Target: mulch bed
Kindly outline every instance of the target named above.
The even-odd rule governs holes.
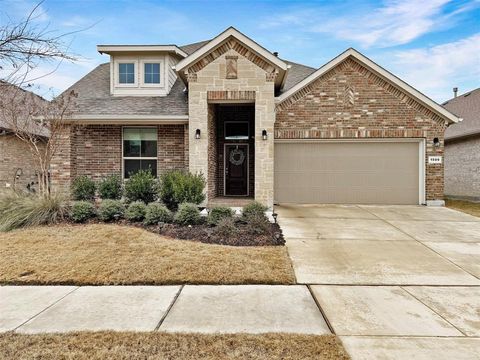
[[[140,222],[131,222],[125,219],[120,220],[109,222],[110,223],[142,228],[148,231],[177,240],[185,240],[196,241],[208,244],[215,244],[233,246],[281,246],[285,245],[285,240],[281,229],[279,225],[275,223],[270,223],[270,229],[267,234],[258,235],[250,233],[246,224],[239,220],[236,222],[237,232],[228,236],[221,236],[215,233],[215,227],[205,224],[186,226],[170,223],[155,225],[144,225]],[[103,224],[104,222],[96,218],[87,221],[85,224]],[[83,225],[67,220],[64,222],[73,225]]]
[[[285,241],[280,227],[276,224],[270,224],[270,229],[268,233],[260,235],[250,233],[247,226],[241,222],[237,222],[237,230],[234,234],[227,236],[223,236],[216,234],[213,226],[206,225],[182,226],[175,224],[164,224],[152,226],[141,226],[148,230],[159,234],[165,236],[177,239],[198,241],[204,243],[225,245],[234,246],[275,246],[284,245]]]

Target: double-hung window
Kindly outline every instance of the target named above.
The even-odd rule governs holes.
[[[118,67],[119,74],[119,84],[135,84],[135,64],[133,63],[120,63],[118,64],[119,68]]]
[[[155,176],[157,176],[157,129],[152,127],[152,128],[125,127],[123,130],[123,168],[124,178],[127,179],[132,175],[140,170],[148,170]]]
[[[160,63],[144,63],[144,83],[147,84],[160,84]]]

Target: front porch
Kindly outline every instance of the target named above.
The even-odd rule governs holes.
[[[217,206],[224,206],[233,208],[237,208],[244,207],[253,201],[254,201],[254,197],[225,197],[219,196],[221,197],[216,197],[209,199],[207,204],[207,208],[211,208]]]
[[[255,193],[255,138],[253,130],[255,126],[255,111],[254,104],[209,104],[209,128],[208,137],[209,157],[208,180],[208,200],[220,197],[224,199],[232,198],[233,202],[240,199],[253,198]]]

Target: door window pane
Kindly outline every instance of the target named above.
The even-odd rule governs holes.
[[[120,63],[119,66],[119,83],[122,84],[134,84],[135,82],[134,63]]]
[[[225,125],[225,139],[239,140],[240,139],[248,139],[249,137],[249,123],[247,122],[226,122]]]
[[[144,66],[144,83],[149,84],[159,84],[160,82],[160,64],[158,63],[145,63]]]

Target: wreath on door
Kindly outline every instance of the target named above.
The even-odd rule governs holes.
[[[242,165],[245,159],[245,155],[244,151],[243,151],[238,148],[234,149],[230,152],[229,162],[237,166]]]

